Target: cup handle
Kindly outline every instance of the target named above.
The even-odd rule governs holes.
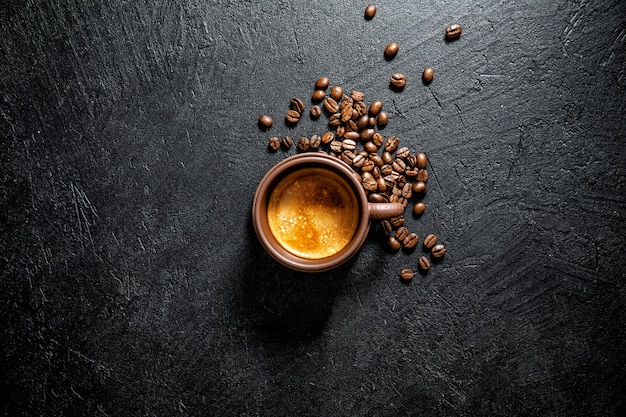
[[[405,210],[405,206],[399,203],[373,203],[369,202],[368,205],[370,219],[376,221],[383,220],[398,216],[403,214]]]

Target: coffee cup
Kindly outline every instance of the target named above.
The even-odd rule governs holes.
[[[279,263],[294,270],[306,272],[323,272],[334,268],[344,263],[356,254],[366,240],[371,220],[382,220],[403,214],[405,207],[399,203],[375,203],[369,202],[365,191],[353,169],[340,159],[321,153],[305,153],[288,157],[271,168],[262,179],[255,193],[252,210],[252,218],[256,234],[264,249]]]

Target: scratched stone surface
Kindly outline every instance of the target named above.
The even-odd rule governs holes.
[[[26,0],[0,2],[0,393],[1,416],[625,416],[626,286],[626,164],[625,79],[626,3],[618,0],[376,2],[379,11],[370,22],[363,18],[365,2],[180,0],[91,2]],[[407,215],[407,226],[421,236],[435,232],[449,250],[444,260],[406,285],[397,277],[401,268],[414,268],[422,251],[390,253],[376,224],[358,255],[335,271],[312,276],[290,271],[276,264],[260,247],[249,219],[253,193],[264,172],[296,150],[268,152],[269,136],[308,136],[326,131],[326,122],[305,117],[294,127],[283,122],[291,97],[301,97],[308,106],[314,83],[319,76],[383,102],[391,117],[383,134],[400,136],[403,145],[429,155],[427,212],[419,219]],[[407,87],[400,92],[389,89],[388,79],[395,71],[408,75]],[[443,29],[453,22],[464,26],[460,40],[445,42]],[[261,131],[255,123],[262,112],[274,117],[273,129]],[[393,40],[401,46],[398,56],[387,62],[383,48]],[[419,78],[425,65],[435,68],[434,82],[425,86]]]

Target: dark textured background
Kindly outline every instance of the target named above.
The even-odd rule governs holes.
[[[315,1],[84,1],[2,0],[0,12],[0,415],[19,416],[625,416],[626,286],[626,204],[625,77],[626,5],[625,1],[380,1],[375,19],[363,20],[365,2]],[[319,75],[384,102],[391,118],[384,135],[397,134],[407,147],[428,153],[431,177],[423,219],[408,218],[409,227],[421,236],[435,231],[449,249],[444,261],[406,286],[396,276],[402,267],[414,267],[419,253],[388,253],[376,227],[355,260],[335,271],[315,276],[293,273],[275,264],[259,247],[248,219],[253,193],[264,172],[291,152],[268,153],[268,136],[323,134],[326,123],[305,118],[293,129],[282,123],[291,97],[308,98]],[[406,73],[410,80],[402,93],[389,90],[388,79],[392,72]],[[455,21],[465,28],[460,41],[444,42],[443,29]],[[274,116],[275,126],[267,133],[257,129],[257,116],[264,112]],[[384,46],[393,40],[401,45],[395,60],[383,60]],[[426,65],[436,68],[435,81],[426,87],[419,78]]]

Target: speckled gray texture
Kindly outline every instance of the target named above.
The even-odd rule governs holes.
[[[626,131],[624,94],[626,3],[618,1],[377,2],[379,12],[371,22],[363,18],[365,2],[277,2],[169,0],[132,2],[40,1],[2,2],[0,13],[0,393],[0,414],[8,416],[587,416],[624,416],[626,321],[625,301]],[[426,213],[418,220],[408,215],[408,226],[422,237],[434,231],[449,249],[445,259],[407,285],[398,280],[400,268],[415,267],[421,251],[389,253],[377,226],[356,258],[333,272],[312,276],[285,270],[263,252],[254,234],[249,215],[255,186],[273,164],[296,151],[269,153],[268,136],[323,134],[327,123],[304,118],[293,128],[282,122],[292,96],[308,100],[318,76],[384,102],[391,119],[382,133],[398,135],[406,147],[428,153],[430,178]],[[387,80],[394,71],[408,75],[403,92],[390,91]],[[462,24],[461,39],[446,43],[443,30],[449,23]],[[275,117],[271,131],[260,131],[255,121],[262,112]],[[385,61],[382,51],[392,40],[401,46],[395,60]],[[435,80],[426,87],[419,78],[425,65],[435,68]]]

